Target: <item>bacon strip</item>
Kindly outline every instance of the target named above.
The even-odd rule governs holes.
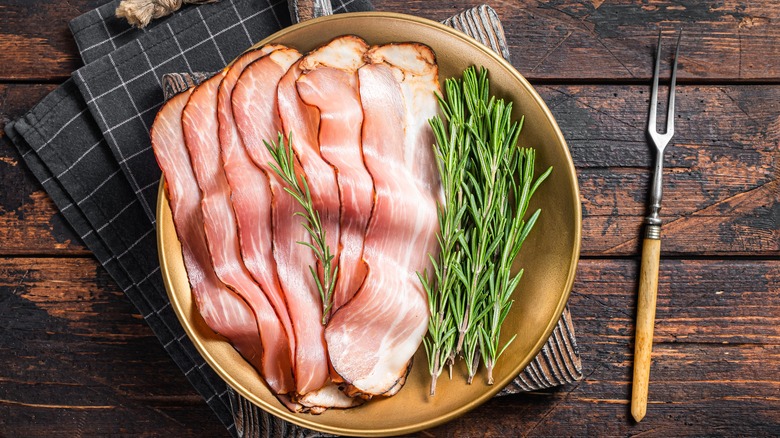
[[[440,92],[438,80],[438,69],[434,52],[427,46],[416,42],[375,46],[365,54],[368,63],[383,64],[391,68],[394,76],[400,83],[402,93],[404,97],[404,106],[405,118],[404,161],[421,187],[435,193],[443,202],[443,193],[440,193],[441,187],[433,145],[435,140],[428,121],[438,113],[438,103],[434,93]]]
[[[373,179],[376,195],[373,212],[366,233],[363,257],[368,266],[368,274],[356,296],[333,316],[326,330],[326,338],[334,368],[351,386],[349,394],[374,395],[391,395],[398,391],[403,383],[412,357],[418,348],[427,329],[428,319],[427,297],[416,274],[429,267],[428,253],[435,251],[438,226],[436,198],[439,191],[437,175],[435,181],[424,174],[426,169],[414,161],[426,154],[418,149],[429,135],[426,131],[415,127],[408,116],[409,112],[425,121],[430,115],[419,112],[418,103],[426,104],[424,95],[414,95],[412,101],[402,90],[404,80],[434,81],[433,86],[437,87],[435,65],[426,55],[426,45],[393,45],[389,57],[402,67],[395,69],[382,62],[365,65],[359,69],[360,93],[364,115],[362,141],[365,164]],[[433,68],[434,74],[421,77],[416,69],[419,58],[424,60],[426,74]],[[428,84],[415,83],[414,91],[426,89]],[[373,61],[371,54],[377,50],[372,48],[366,58]],[[410,131],[416,132],[414,137],[404,135]],[[436,100],[431,91],[426,98]]]
[[[288,335],[293,336],[289,314],[275,312],[264,292],[253,279],[243,262],[240,252],[236,220],[230,198],[230,189],[223,170],[218,136],[217,91],[224,75],[223,71],[199,85],[192,94],[182,113],[182,126],[194,173],[203,197],[201,205],[207,242],[217,276],[228,286],[246,300],[256,315],[261,335],[267,338],[263,344],[266,356],[291,364],[294,345],[289,342]],[[292,369],[290,364],[288,379],[279,386],[271,386],[277,394],[293,392]]]
[[[321,157],[319,147],[320,113],[318,109],[303,102],[298,93],[296,83],[302,72],[299,60],[288,70],[279,83],[277,91],[278,105],[283,131],[286,136],[292,135],[293,140],[291,145],[306,176],[311,195],[314,208],[319,214],[326,236],[326,241],[335,260],[339,260],[339,245],[340,229],[339,225],[340,207],[338,194],[338,185],[334,168]]]
[[[194,298],[201,314],[211,329],[227,338],[234,346],[263,376],[272,388],[284,391],[285,385],[291,378],[289,356],[274,357],[272,347],[262,351],[266,343],[273,344],[272,333],[260,334],[255,316],[247,303],[229,289],[218,279],[210,260],[203,227],[203,218],[200,206],[201,197],[185,146],[181,120],[182,111],[191,94],[190,90],[170,99],[158,113],[151,131],[152,146],[158,162],[166,178],[166,188],[178,237],[181,243],[184,261]]]
[[[300,63],[303,73],[296,83],[302,100],[307,104],[318,108],[320,112],[319,144],[322,157],[336,169],[340,203],[340,255],[338,259],[338,277],[333,296],[333,312],[335,312],[352,298],[365,278],[366,266],[362,259],[364,238],[373,202],[373,182],[363,163],[361,148],[361,129],[363,116],[358,87],[357,70],[363,63],[363,56],[368,47],[364,40],[354,36],[346,36],[337,38],[307,55]]]
[[[301,57],[294,49],[279,49],[254,62],[244,69],[234,87],[231,99],[236,126],[246,150],[256,166],[264,172],[263,178],[258,177],[256,184],[270,191],[272,199],[267,205],[271,205],[272,239],[264,242],[267,247],[269,241],[273,243],[273,255],[280,282],[284,291],[296,338],[295,363],[296,393],[303,395],[323,387],[329,378],[328,358],[324,340],[324,330],[320,322],[322,308],[315,284],[308,268],[316,264],[312,251],[296,242],[310,240],[306,231],[294,215],[302,209],[284,189],[284,183],[275,175],[269,164],[272,158],[263,141],[275,141],[282,128],[277,106],[277,85],[289,68]]]
[[[429,208],[437,202],[441,204],[444,200],[433,144],[435,140],[428,121],[438,113],[438,103],[435,95],[440,92],[438,77],[438,69],[434,52],[428,46],[417,43],[400,43],[372,47],[366,55],[368,62],[389,68],[400,87],[404,98],[404,116],[405,126],[404,149],[404,162],[421,193],[433,196],[432,200],[425,205]],[[430,267],[429,254],[434,256],[438,254],[439,247],[434,233],[428,235],[411,266],[418,266],[417,271],[421,272]]]
[[[244,263],[254,279],[264,291],[280,320],[284,321],[291,353],[295,353],[295,337],[287,307],[286,299],[277,276],[271,248],[268,244],[271,240],[270,208],[271,200],[265,174],[252,164],[241,142],[233,117],[231,98],[233,88],[239,76],[247,65],[265,55],[285,46],[267,45],[258,50],[245,53],[223,72],[224,77],[219,85],[217,101],[218,133],[222,164],[231,193],[231,198],[238,230],[240,247]]]

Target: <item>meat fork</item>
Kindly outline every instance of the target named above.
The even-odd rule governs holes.
[[[659,32],[648,121],[647,133],[656,150],[655,166],[650,199],[650,214],[644,221],[646,228],[643,243],[640,273],[637,314],[631,410],[632,415],[637,422],[641,421],[646,413],[654,325],[655,317],[661,242],[660,238],[662,221],[659,216],[662,196],[663,159],[664,151],[674,133],[675,93],[677,67],[681,30],[678,34],[677,44],[672,68],[665,133],[661,134],[657,132],[656,121],[658,88],[661,52],[661,32]]]

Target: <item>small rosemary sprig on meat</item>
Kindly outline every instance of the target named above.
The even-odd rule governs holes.
[[[326,231],[320,219],[319,213],[314,207],[309,187],[305,175],[296,175],[295,164],[296,160],[292,147],[292,133],[286,143],[283,135],[279,133],[277,143],[264,142],[274,161],[268,163],[274,171],[286,184],[285,191],[291,195],[302,207],[304,211],[294,213],[305,220],[301,223],[311,237],[312,242],[297,241],[297,243],[311,248],[322,269],[322,276],[318,275],[317,270],[314,266],[309,266],[309,270],[315,281],[323,304],[322,324],[326,325],[333,303],[332,297],[338,270],[338,266],[333,265],[334,258],[326,239]]]
[[[511,297],[523,273],[512,274],[512,265],[524,241],[540,214],[539,209],[525,222],[525,216],[531,196],[551,172],[551,167],[534,182],[534,150],[516,147],[522,123],[512,121],[512,103],[490,96],[487,70],[471,67],[463,71],[463,79],[448,79],[445,83],[446,99],[439,96],[440,107],[447,123],[437,116],[430,121],[436,141],[435,147],[445,200],[439,211],[441,255],[434,262],[434,281],[431,285],[423,275],[423,284],[429,296],[430,313],[429,335],[425,342],[432,379],[431,393],[445,363],[451,366],[457,356],[464,357],[470,384],[479,367],[480,359],[486,364],[489,385],[493,383],[492,372],[496,361],[516,335],[501,347],[500,342],[501,327],[512,305]]]

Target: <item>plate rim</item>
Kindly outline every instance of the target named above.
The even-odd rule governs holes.
[[[543,335],[529,352],[505,378],[497,382],[480,396],[443,415],[405,426],[376,429],[344,428],[325,425],[294,414],[264,401],[234,379],[218,362],[195,334],[195,330],[190,321],[184,318],[184,310],[173,292],[173,284],[167,258],[163,249],[166,243],[159,219],[169,206],[165,188],[164,176],[160,179],[156,209],[156,233],[158,254],[166,293],[185,332],[211,368],[233,389],[259,408],[285,421],[321,432],[353,436],[388,436],[415,432],[443,424],[475,408],[493,397],[521,372],[539,353],[550,337],[568,301],[574,283],[581,247],[582,214],[579,187],[576,171],[568,145],[554,117],[544,101],[525,77],[516,70],[514,66],[490,48],[460,31],[435,21],[411,15],[393,12],[367,11],[334,14],[305,21],[280,30],[254,44],[248,51],[269,43],[299,29],[325,22],[334,22],[355,17],[364,17],[408,21],[434,28],[475,47],[500,64],[529,92],[535,103],[551,123],[556,137],[563,147],[569,174],[573,175],[571,186],[574,202],[575,223],[569,273],[555,312],[558,317],[549,321]]]

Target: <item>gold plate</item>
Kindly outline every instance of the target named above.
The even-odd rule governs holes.
[[[424,349],[420,348],[406,386],[395,397],[374,401],[352,410],[330,410],[321,415],[292,414],[278,402],[252,367],[221,337],[208,328],[194,305],[168,203],[161,182],[157,205],[158,247],[165,285],[175,311],[187,333],[205,359],[226,382],[249,400],[263,409],[290,422],[322,432],[358,436],[383,436],[409,433],[442,424],[488,400],[520,373],[542,348],[561,315],[573,284],[580,247],[581,212],[576,174],[565,140],[548,108],[531,86],[512,66],[488,48],[456,30],[426,19],[395,13],[365,12],[329,16],[307,21],[282,30],[260,42],[258,46],[272,42],[285,44],[305,52],[344,34],[360,35],[370,44],[409,41],[423,42],[434,49],[439,63],[440,79],[459,75],[468,65],[482,65],[489,69],[493,93],[513,101],[516,116],[526,115],[519,144],[537,148],[537,173],[553,165],[553,173],[537,192],[529,211],[542,207],[542,215],[525,244],[516,266],[525,268],[525,273],[514,296],[515,302],[502,330],[505,340],[517,332],[517,338],[506,351],[494,370],[495,385],[487,386],[482,369],[471,386],[465,383],[465,366],[457,366],[452,382],[444,374],[439,380],[435,397],[428,397],[429,380]]]

